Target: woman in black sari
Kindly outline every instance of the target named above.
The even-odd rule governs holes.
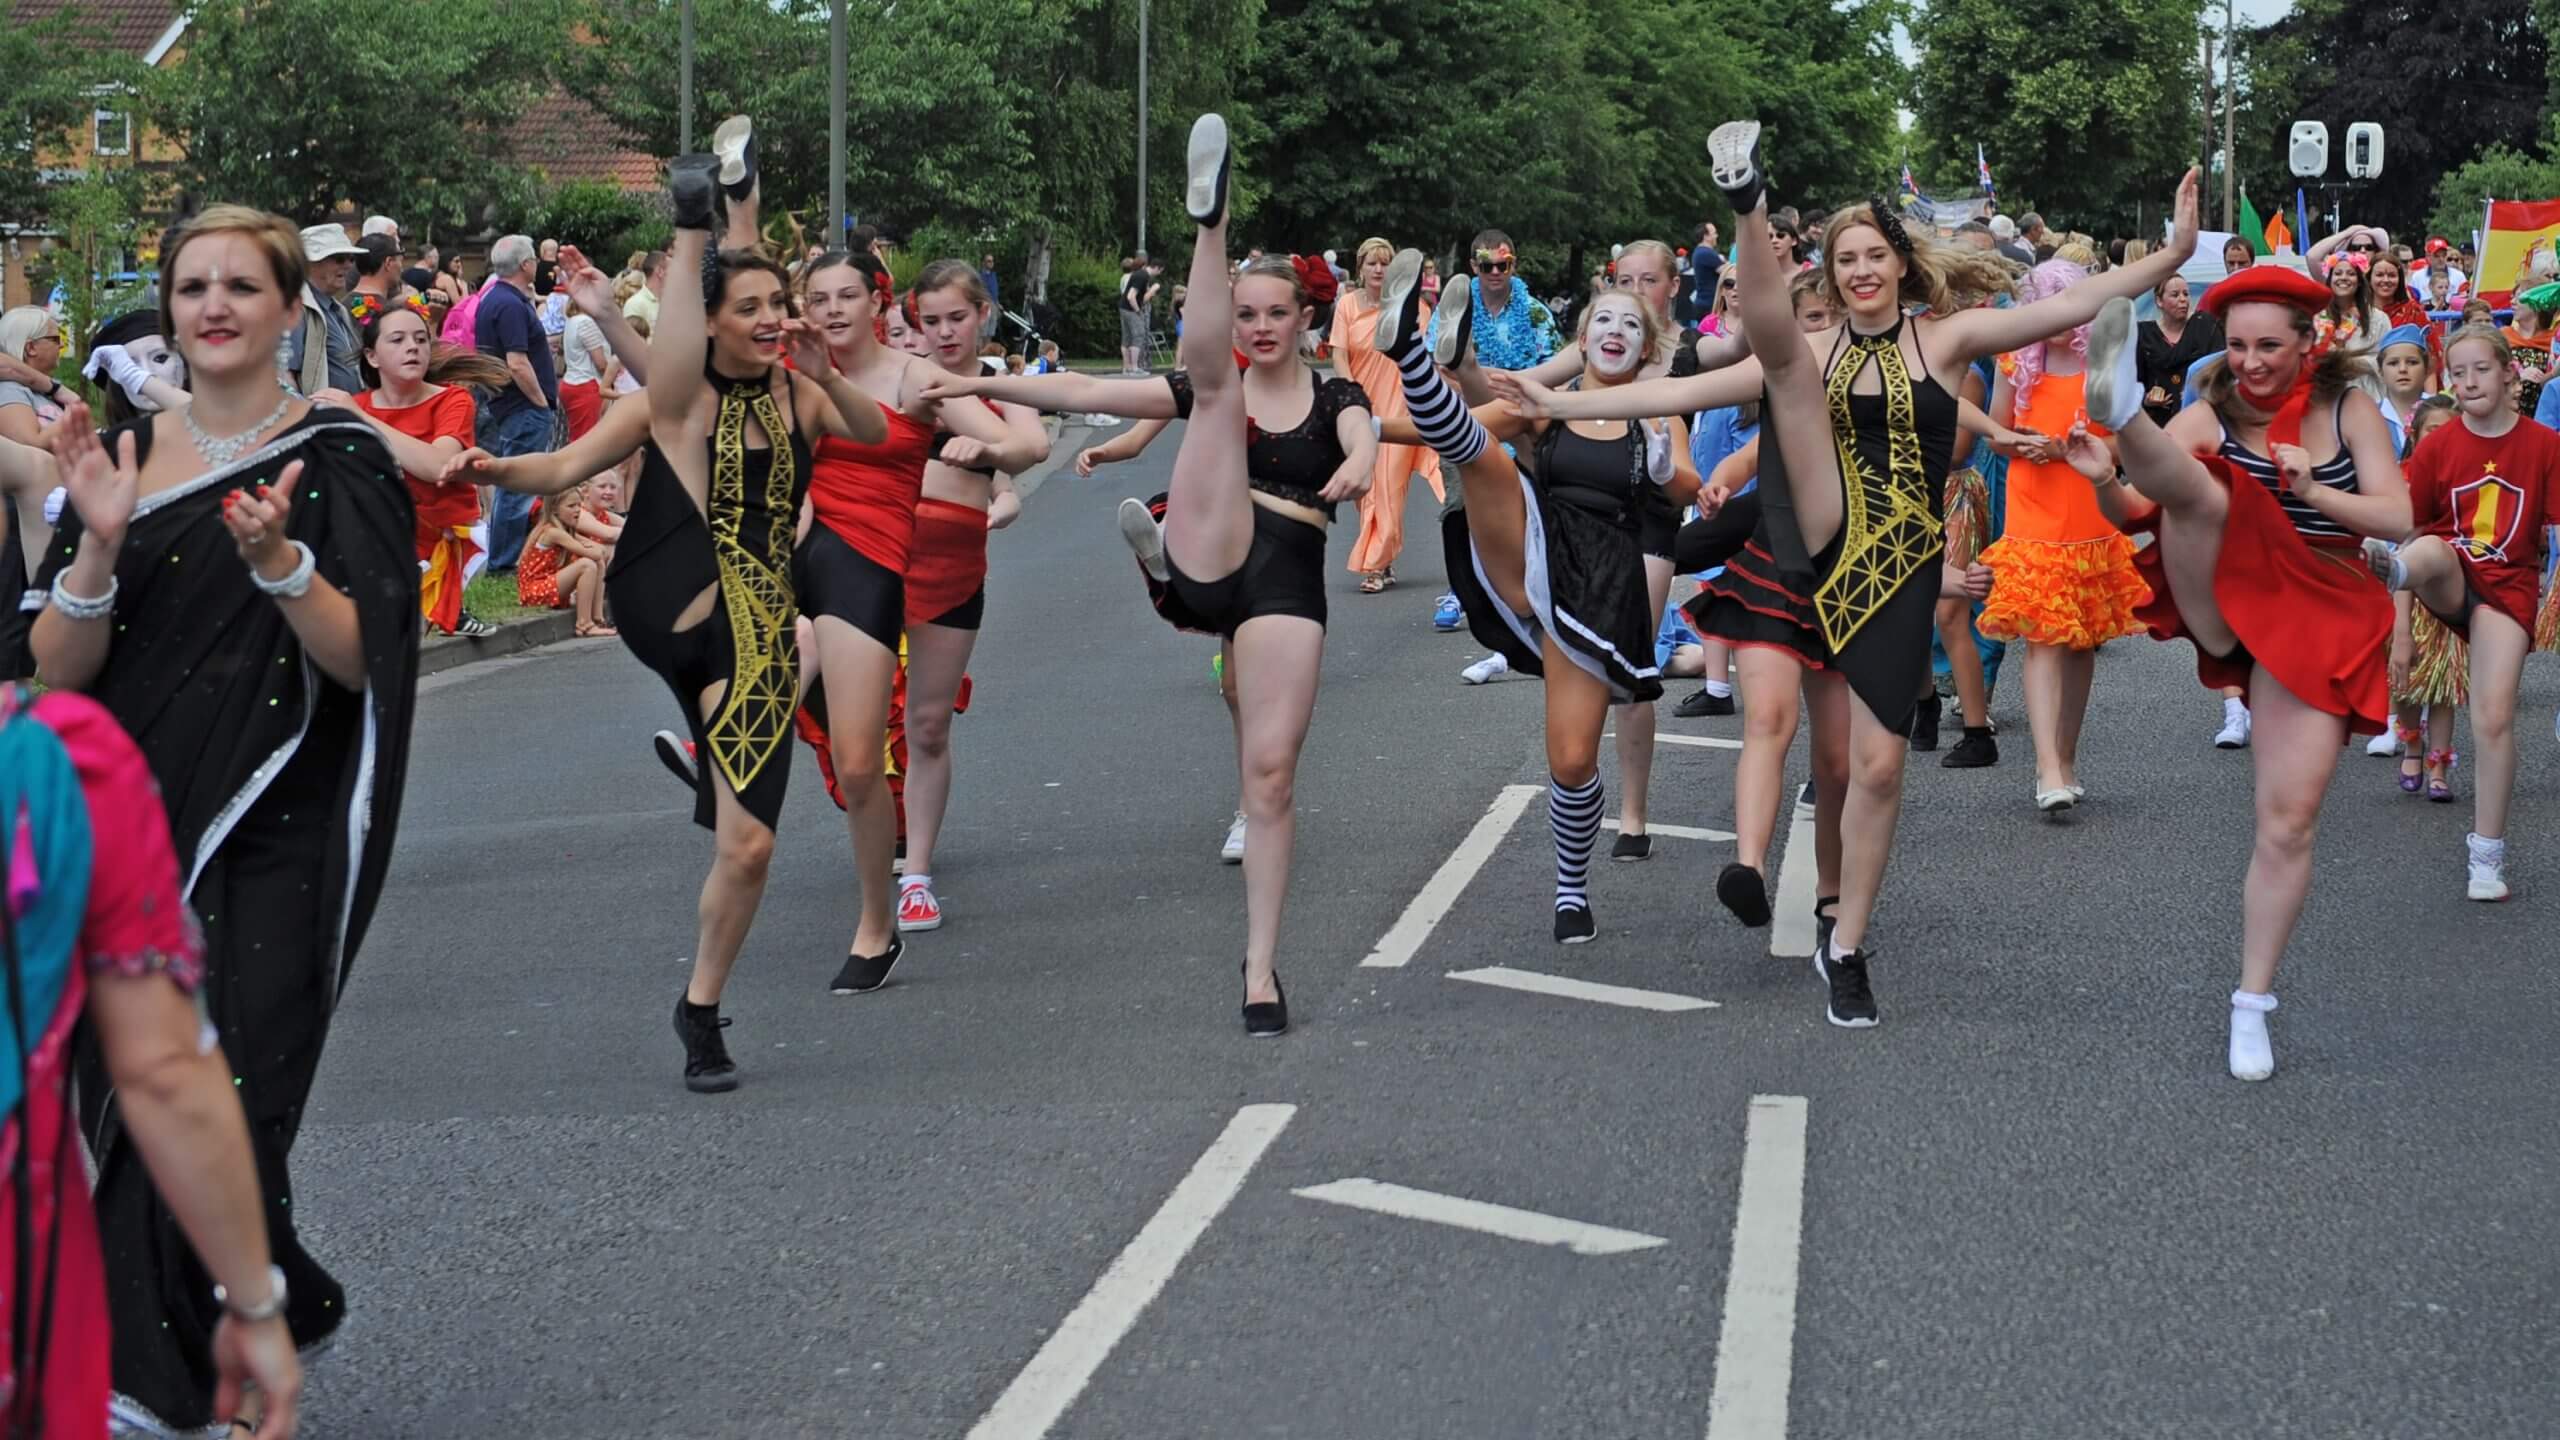
[[[193,402],[97,436],[77,403],[46,436],[71,497],[36,580],[46,599],[30,638],[40,680],[99,699],[139,744],[158,783],[207,951],[203,999],[240,1085],[291,1333],[304,1350],[333,1338],[345,1314],[343,1289],[297,1242],[287,1165],[332,1011],[381,889],[399,809],[415,687],[418,610],[410,496],[382,442],[357,415],[300,401],[279,386],[274,358],[285,329],[299,321],[303,263],[297,233],[283,219],[219,205],[178,228],[167,252],[161,328],[190,365]],[[80,1064],[81,1121],[99,1168],[96,1197],[112,1312],[116,1419],[142,1434],[195,1432],[214,1422],[212,1336],[223,1307],[124,1132],[106,1073],[93,1052]]]

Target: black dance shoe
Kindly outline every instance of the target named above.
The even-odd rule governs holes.
[[[1772,913],[1765,878],[1759,870],[1736,861],[1723,866],[1716,883],[1715,892],[1719,901],[1747,928],[1761,928],[1771,923]]]
[[[1758,208],[1765,200],[1766,174],[1758,148],[1761,126],[1756,120],[1741,120],[1720,125],[1712,134],[1709,141],[1712,177],[1738,217]]]
[[[1586,905],[1568,903],[1560,906],[1555,910],[1554,937],[1558,943],[1570,945],[1587,943],[1596,936],[1596,923],[1592,910]]]
[[[1719,696],[1702,687],[1678,703],[1673,712],[1676,718],[1731,717],[1738,712],[1733,696]]]
[[[719,126],[711,140],[712,153],[721,162],[717,180],[723,192],[732,203],[743,201],[753,192],[757,176],[757,152],[751,119],[744,115],[732,115]]]
[[[1244,1028],[1249,1038],[1276,1038],[1290,1029],[1285,991],[1275,972],[1273,977],[1276,999],[1269,1002],[1244,1002],[1241,1011]]]
[[[885,985],[903,953],[903,938],[893,935],[890,945],[880,955],[868,957],[849,953],[830,987],[832,993],[838,995],[869,993]]]
[[[688,1089],[697,1093],[721,1093],[734,1090],[738,1084],[737,1068],[727,1052],[722,1031],[731,1021],[719,1015],[717,1006],[694,1006],[680,993],[673,1026],[686,1052],[684,1079]]]
[[[710,232],[718,225],[718,174],[721,166],[718,157],[707,154],[690,154],[678,157],[669,163],[668,183],[673,212],[672,225],[677,229]]]
[[[1941,723],[1943,712],[1943,702],[1934,692],[1920,700],[1916,710],[1909,739],[1910,750],[1925,753],[1935,752],[1939,748]]]
[[[1613,843],[1611,859],[1618,862],[1639,862],[1651,858],[1651,834],[1628,834],[1621,832]]]
[[[1188,182],[1185,194],[1186,213],[1202,228],[1218,226],[1225,219],[1231,169],[1231,157],[1228,128],[1222,116],[1213,112],[1200,115],[1192,128],[1187,151]]]
[[[1985,768],[1998,764],[1999,751],[1989,727],[1965,726],[1961,739],[1944,755],[1939,763],[1944,768]]]

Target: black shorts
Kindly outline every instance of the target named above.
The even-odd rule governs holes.
[[[1671,560],[1675,558],[1675,538],[1682,527],[1679,512],[1657,491],[1638,503],[1638,539],[1641,552],[1647,556]]]
[[[1231,638],[1246,620],[1269,615],[1297,615],[1325,625],[1328,614],[1324,583],[1325,528],[1281,515],[1257,504],[1253,508],[1254,534],[1244,563],[1232,574],[1207,582],[1186,575],[1167,557],[1171,589],[1186,611],[1204,627]]]
[[[863,555],[821,521],[815,525],[799,553],[799,597],[803,613],[811,617],[826,616],[843,621],[895,654],[903,628],[903,577]]]
[[[986,598],[985,588],[982,583],[969,597],[947,611],[930,619],[926,623],[947,628],[974,631],[982,629]]]

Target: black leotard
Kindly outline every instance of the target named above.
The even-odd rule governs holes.
[[[1319,494],[1346,458],[1337,434],[1337,419],[1345,410],[1370,408],[1366,393],[1356,382],[1338,378],[1315,379],[1315,397],[1305,421],[1287,431],[1266,431],[1247,418],[1247,462],[1250,487],[1284,501],[1324,513],[1329,521],[1335,514],[1335,503],[1323,500]],[[1177,371],[1167,376],[1180,419],[1190,419],[1194,393],[1187,372]]]

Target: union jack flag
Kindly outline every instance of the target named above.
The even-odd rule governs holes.
[[[1982,146],[1977,143],[1977,168],[1978,182],[1986,196],[1997,196],[1991,172]]]
[[[1901,188],[1905,193],[1915,195],[1919,194],[1914,177],[1906,160],[1901,169]]]

